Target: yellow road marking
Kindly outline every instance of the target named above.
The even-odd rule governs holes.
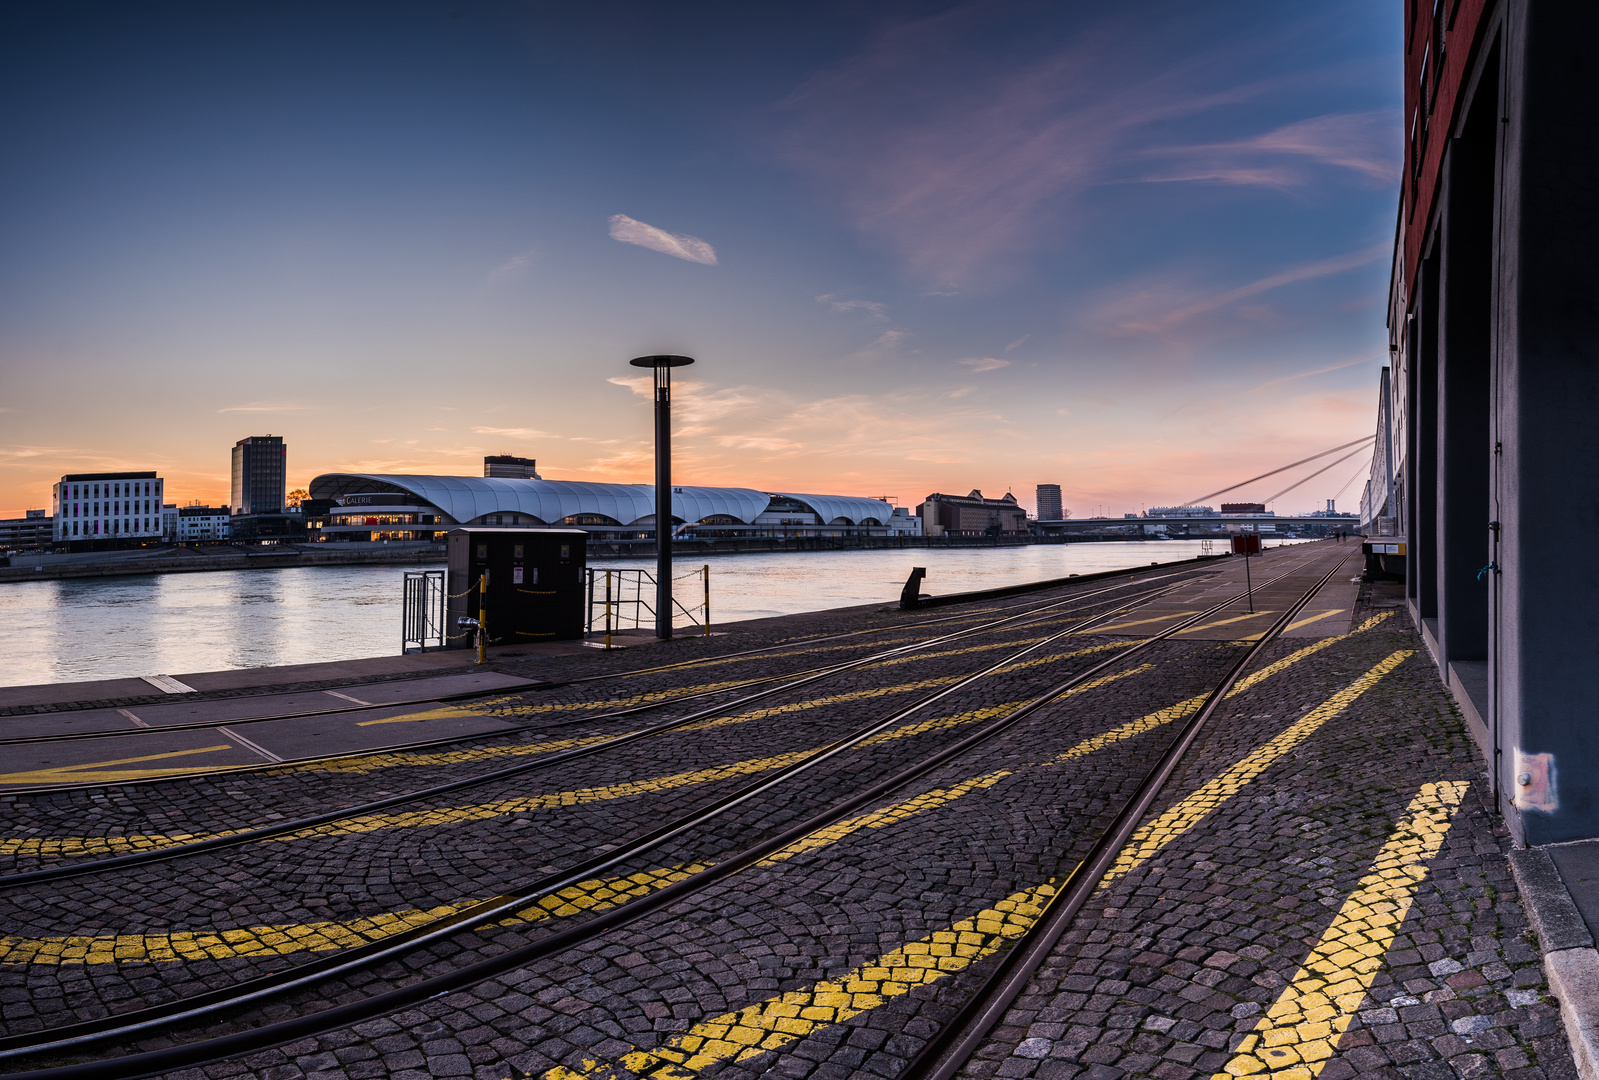
[[[212,771],[220,767],[213,766],[168,770],[107,770],[113,766],[168,759],[198,754],[237,749],[232,743],[97,762],[4,774],[0,774],[0,784],[24,784],[75,783],[87,780],[112,781],[142,778],[151,775],[179,775],[194,772]]]
[[[1109,626],[1093,627],[1086,631],[1078,631],[1088,633],[1105,633],[1120,629],[1170,620],[1197,614],[1197,611],[1181,611],[1160,616],[1114,624]]]
[[[691,1080],[703,1069],[726,1060],[743,1060],[793,1044],[821,1026],[840,1023],[920,986],[957,973],[1027,931],[1061,879],[1057,879],[1014,893],[970,919],[901,947],[834,980],[819,982],[807,990],[790,991],[693,1026],[688,1032],[673,1036],[655,1050],[637,1050],[612,1060],[586,1058],[576,1070],[558,1066],[543,1073],[540,1080],[579,1080],[620,1069],[659,1080]],[[1149,858],[1187,830],[1168,830],[1141,847],[1142,859]],[[1350,687],[1334,695],[1316,713],[1334,707],[1333,716],[1359,696]],[[1353,684],[1367,690],[1379,668],[1385,674],[1400,662],[1391,656]],[[1258,768],[1241,777],[1240,789],[1264,770]]]
[[[537,811],[650,794],[783,768],[815,753],[823,747],[814,747],[782,754],[752,759],[641,780],[493,802],[433,810],[366,815],[278,837],[273,840],[290,840],[318,836],[346,835],[393,828],[410,828],[486,820],[511,814]],[[986,707],[950,716],[909,724],[873,735],[859,745],[865,747],[987,719],[1020,703]],[[1152,664],[1096,679],[1072,690],[1069,694],[1081,693],[1151,669]]]
[[[321,951],[351,947],[454,912],[477,902],[468,900],[423,911],[411,910],[350,921],[251,927],[217,932],[184,932],[144,935],[69,936],[40,938],[0,937],[0,963],[102,963],[127,961],[218,959],[237,955]],[[760,865],[772,865],[838,841],[860,829],[886,827],[946,804],[974,790],[987,789],[1012,772],[1001,770],[943,789],[936,789],[896,804],[852,818],[815,832],[763,860]],[[705,868],[698,865],[687,868],[667,868],[621,879],[587,881],[540,900],[541,910],[529,909],[501,925],[527,919],[570,915],[582,910],[608,906],[624,884],[660,886]],[[1020,705],[1018,701],[881,733],[867,743],[918,734],[924,731],[988,718]],[[1073,689],[1070,693],[1085,692],[1148,668],[1114,674]],[[636,889],[627,895],[643,895]]]
[[[363,727],[385,724],[419,722],[436,719],[453,719],[497,715],[486,711],[517,700],[509,696],[475,703],[471,706],[463,706],[445,705],[437,709],[404,714],[398,716],[357,722],[355,726]]]
[[[136,835],[72,838],[25,837],[0,840],[0,855],[27,855],[48,856],[119,853],[187,842],[199,838],[194,834]],[[399,761],[407,765],[444,764],[509,756],[528,755],[587,745],[612,737],[608,734],[527,744],[508,748],[481,748],[443,753],[410,755]],[[1204,701],[1201,696],[1168,707],[1091,738],[1053,759],[1055,763],[1071,760],[1188,715]],[[1390,615],[1384,611],[1365,620],[1359,627],[1340,636],[1321,639],[1241,680],[1229,696],[1240,693],[1303,659],[1357,633],[1370,630]],[[363,772],[386,764],[366,766],[367,758],[322,764],[323,771]],[[1022,703],[1016,701],[961,716],[981,720]],[[1066,655],[1073,656],[1122,646],[1123,643],[1110,643]],[[962,717],[950,717],[948,723],[962,723]],[[395,755],[378,755],[389,759]]]
[[[1436,856],[1469,785],[1465,782],[1444,782],[1424,785],[1358,885],[1290,983],[1239,1046],[1232,1059],[1212,1080],[1268,1074],[1275,1080],[1313,1080],[1321,1073],[1369,990],[1427,872],[1427,862]]]
[[[1397,650],[1369,670],[1358,679],[1315,708],[1268,743],[1137,830],[1104,880],[1110,883],[1143,863],[1156,851],[1197,824],[1278,760],[1316,732],[1325,722],[1341,712],[1412,654],[1414,650]]]
[[[1285,634],[1299,628],[1340,613],[1346,609],[1339,608],[1327,610],[1313,616],[1293,622],[1284,629]],[[1263,635],[1263,632],[1239,639],[1242,642],[1250,642],[1256,640]]]
[[[1251,612],[1178,631],[1173,636],[1195,633],[1216,627],[1256,618],[1275,613],[1275,612],[1263,609],[1255,612]]]
[[[57,965],[219,960],[242,956],[263,956],[343,950],[375,941],[453,914],[483,901],[465,900],[424,910],[409,910],[346,921],[256,926],[215,931],[178,931],[151,934],[73,935],[38,938],[0,937],[0,963]],[[620,878],[587,880],[546,896],[511,917],[499,920],[499,925],[510,926],[612,907],[624,900],[642,896],[707,868],[703,863],[645,871]]]
[[[1090,738],[1052,759],[1052,765],[1081,757],[1116,742],[1133,737],[1173,721],[1187,717],[1202,706],[1208,695],[1200,695],[1167,707]],[[1338,637],[1321,639],[1239,680],[1228,694],[1229,699],[1251,688],[1267,678],[1339,641],[1372,628],[1390,614],[1385,612],[1366,619],[1359,628]]]
[[[586,1059],[576,1071],[559,1066],[542,1073],[543,1080],[579,1080],[617,1067],[663,1080],[688,1080],[707,1066],[727,1060],[743,1060],[792,1044],[820,1027],[841,1022],[872,1009],[915,988],[959,971],[1025,933],[1054,889],[1050,883],[1014,893],[968,919],[888,953],[836,979],[819,982],[808,989],[785,993],[695,1025],[652,1051],[637,1050],[613,1061]]]

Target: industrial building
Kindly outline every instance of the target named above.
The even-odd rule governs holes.
[[[243,438],[232,447],[230,511],[234,515],[280,514],[286,504],[286,447],[281,437],[269,435]]]
[[[592,542],[631,543],[655,538],[654,486],[547,480],[496,476],[387,475],[332,473],[316,477],[310,484],[311,498],[322,511],[311,524],[321,540],[442,540],[449,530],[460,527],[578,527],[589,533]],[[673,488],[673,535],[686,539],[712,539],[888,536],[897,532],[891,521],[895,509],[881,499],[759,491],[754,489],[684,486]]]
[[[937,493],[927,496],[917,510],[918,517],[922,518],[924,534],[931,537],[942,536],[976,537],[985,536],[1019,536],[1028,534],[1026,514],[1017,504],[1015,496],[1009,493],[997,499],[985,498],[981,491],[975,489],[965,496],[955,496]]]
[[[160,542],[162,530],[161,516],[163,480],[153,471],[65,474],[52,488],[53,537],[56,544],[70,550],[104,550]]]
[[[1599,31],[1599,9],[1590,4],[1535,3],[1528,0],[1407,0],[1405,12],[1405,148],[1389,297],[1390,367],[1382,373],[1376,451],[1360,517],[1387,570],[1403,572],[1409,610],[1486,759],[1500,808],[1518,844],[1544,844],[1599,836],[1599,745],[1591,715],[1598,698],[1599,578],[1574,551],[1573,540],[1599,529],[1599,429],[1592,417],[1599,393],[1599,268],[1591,254],[1599,240],[1599,187],[1592,133],[1599,119],[1587,52]]]

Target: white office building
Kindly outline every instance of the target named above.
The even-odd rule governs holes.
[[[53,533],[56,542],[79,548],[110,548],[159,541],[162,533],[162,510],[163,480],[154,472],[116,472],[65,475],[52,489]]]
[[[229,507],[189,506],[178,509],[176,540],[180,543],[215,542],[230,538],[232,534],[232,516]]]

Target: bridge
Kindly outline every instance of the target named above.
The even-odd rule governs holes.
[[[1101,532],[1110,533],[1125,533],[1130,531],[1157,532],[1157,526],[1168,535],[1219,536],[1241,531],[1257,531],[1260,526],[1317,526],[1330,530],[1359,531],[1359,519],[1354,515],[1325,516],[1303,515],[1299,516],[1244,513],[1220,515],[1155,515],[1117,518],[1103,517],[1065,519],[1056,521],[1042,520],[1035,522],[1035,529],[1041,535],[1072,535]]]

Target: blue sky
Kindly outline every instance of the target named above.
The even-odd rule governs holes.
[[[10,5],[0,24],[0,513],[47,504],[49,484],[64,472],[154,467],[180,501],[226,498],[229,445],[246,434],[284,434],[295,486],[324,471],[478,472],[484,452],[532,455],[550,478],[642,480],[650,473],[649,405],[626,359],[658,350],[696,355],[677,395],[677,475],[684,481],[919,499],[931,491],[1013,490],[1030,506],[1035,483],[1058,482],[1077,515],[1181,501],[1372,430],[1398,175],[1401,73],[1398,9],[1379,3],[574,5],[449,3]],[[1350,479],[1341,466],[1285,498],[1278,511],[1312,508]],[[1239,496],[1263,498],[1280,489],[1267,480]]]

